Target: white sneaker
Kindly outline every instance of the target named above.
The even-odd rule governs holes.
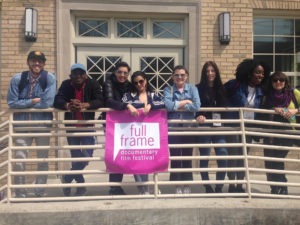
[[[191,192],[191,187],[189,186],[184,186],[183,189],[183,194],[190,194]]]
[[[177,186],[175,190],[175,193],[178,194],[182,194],[183,193],[182,190],[181,186]]]

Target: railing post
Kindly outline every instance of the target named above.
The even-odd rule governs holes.
[[[7,202],[10,203],[10,200],[12,196],[12,192],[11,187],[12,183],[12,179],[11,175],[12,171],[12,165],[11,161],[13,157],[13,154],[12,150],[13,146],[13,114],[15,113],[10,112],[9,115],[9,128],[8,149],[8,163],[7,168],[8,166],[7,175]]]
[[[244,162],[244,166],[246,170],[245,172],[245,176],[247,183],[246,187],[246,191],[248,192],[249,199],[251,199],[251,187],[249,171],[248,159],[247,146],[247,140],[245,132],[245,125],[244,116],[244,112],[243,108],[240,108],[239,112],[240,114],[241,123],[242,139],[243,148]]]

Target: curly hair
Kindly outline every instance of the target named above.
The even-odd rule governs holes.
[[[259,66],[262,66],[264,69],[264,77],[262,81],[262,83],[265,83],[268,79],[270,75],[271,70],[269,66],[264,62],[262,61],[258,61],[254,59],[245,59],[237,66],[235,74],[237,80],[243,83],[248,83],[251,78],[253,75],[254,70]]]

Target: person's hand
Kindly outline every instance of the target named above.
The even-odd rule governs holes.
[[[72,111],[81,111],[82,107],[82,104],[80,100],[76,99],[71,99],[70,103],[69,104],[69,109]]]
[[[151,109],[151,105],[149,104],[147,105],[143,108],[143,114],[146,115],[148,114]]]
[[[185,105],[190,104],[192,104],[192,101],[188,99],[184,100],[183,100],[179,102],[179,109],[184,109]]]
[[[128,104],[127,107],[130,112],[131,115],[137,117],[139,114],[138,110],[133,106],[130,104]]]
[[[200,123],[204,123],[206,119],[206,117],[202,115],[199,115],[196,119],[197,122]]]
[[[294,116],[295,116],[298,111],[297,109],[289,109],[280,107],[276,107],[275,110],[275,112],[279,114],[286,119],[290,119]]]
[[[33,98],[32,100],[32,104],[36,104],[40,102],[41,99],[39,98]]]

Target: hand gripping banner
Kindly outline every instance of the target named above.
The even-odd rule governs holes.
[[[140,110],[138,117],[131,116],[129,111],[113,111],[107,112],[106,121],[106,132],[105,155],[106,170],[111,173],[134,174],[143,174],[167,171],[168,169],[169,158],[168,139],[167,112],[163,110],[154,110],[145,115]]]

